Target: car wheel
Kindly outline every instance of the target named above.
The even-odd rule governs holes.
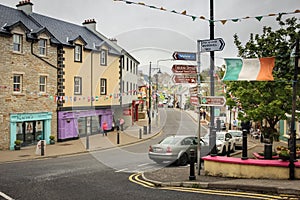
[[[222,155],[224,155],[222,156],[226,155],[226,146],[223,146],[223,148],[221,154]]]
[[[156,160],[154,161],[158,164],[162,164],[164,162],[160,160]]]
[[[189,160],[188,159],[188,155],[185,153],[181,155],[177,162],[177,165],[183,166],[187,165]]]

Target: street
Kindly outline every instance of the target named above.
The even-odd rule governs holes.
[[[192,134],[196,129],[195,123],[186,113],[173,109],[165,109],[160,112],[166,112],[165,119],[165,125],[161,135],[148,141],[122,148],[118,148],[71,156],[30,161],[1,164],[0,167],[1,176],[0,189],[2,199],[136,199],[140,198],[153,199],[236,199],[240,199],[244,195],[230,194],[226,194],[222,192],[189,190],[177,188],[167,188],[145,187],[145,182],[136,176],[135,181],[131,178],[133,173],[153,170],[165,166],[159,165],[148,159],[147,152],[149,144],[155,143],[167,135],[172,134]]]

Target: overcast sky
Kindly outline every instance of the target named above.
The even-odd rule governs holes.
[[[133,2],[140,2],[160,8],[162,7],[168,10],[164,11],[156,9],[152,9],[146,6],[136,5],[110,0],[30,0],[34,5],[34,12],[80,25],[86,19],[95,19],[97,23],[97,30],[109,38],[117,38],[118,44],[134,56],[140,63],[140,69],[147,70],[150,62],[152,62],[152,67],[157,67],[158,60],[165,59],[172,59],[172,55],[175,51],[196,52],[197,48],[197,40],[209,39],[209,22],[199,19],[194,20],[189,17],[168,12],[174,10],[180,13],[186,9],[187,14],[199,17],[202,16],[209,18],[209,0],[129,0]],[[300,9],[300,0],[214,0],[214,16],[215,20],[222,19],[242,18],[247,16],[252,17],[271,14],[276,14],[284,12],[293,12],[297,9]],[[236,32],[243,42],[248,41],[250,33],[262,33],[263,26],[270,26],[277,29],[276,17],[265,17],[260,21],[253,18],[236,22],[229,21],[224,25],[220,22],[215,22],[215,38],[223,38],[226,44],[223,51],[216,51],[216,65],[220,65],[224,64],[223,58],[228,57],[237,57],[237,50],[233,43],[233,36]],[[170,72],[171,67],[176,62],[170,61],[159,61],[159,67],[164,71]],[[202,68],[208,68],[209,64],[209,53],[201,53]],[[1,0],[1,4],[15,8],[19,1],[17,0]],[[285,18],[294,16],[299,18],[300,14],[284,15]],[[183,64],[195,64],[191,62],[180,62]]]

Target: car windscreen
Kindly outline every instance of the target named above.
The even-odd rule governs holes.
[[[181,140],[181,138],[172,137],[168,137],[166,138],[159,143],[162,144],[166,144],[173,145],[177,143],[177,142]]]
[[[224,134],[217,134],[216,137],[217,140],[224,140]]]
[[[230,134],[234,137],[242,137],[242,133],[240,132],[230,132]]]

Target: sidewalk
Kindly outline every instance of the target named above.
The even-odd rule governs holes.
[[[9,151],[11,150],[0,151],[0,163],[12,162],[28,160],[36,159],[40,159],[54,157],[70,155],[82,153],[86,153],[92,151],[112,148],[118,146],[122,146],[135,143],[156,136],[160,131],[162,129],[153,122],[151,128],[151,135],[148,131],[146,135],[143,133],[143,126],[148,126],[148,120],[144,119],[139,121],[132,126],[124,130],[119,132],[119,144],[117,144],[117,131],[108,132],[107,136],[103,136],[102,134],[90,135],[89,138],[89,149],[86,148],[86,136],[79,139],[62,142],[57,142],[52,145],[46,144],[44,156],[38,155],[36,153],[36,145],[32,146],[23,147],[18,151]],[[142,133],[140,136],[140,129]]]

